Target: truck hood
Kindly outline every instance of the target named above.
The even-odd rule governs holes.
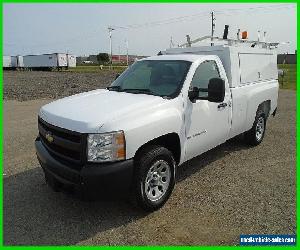
[[[75,95],[52,102],[42,107],[40,110],[39,116],[44,120],[49,123],[56,126],[70,130],[83,133],[97,133],[104,124],[109,121],[111,123],[116,118],[121,116],[123,117],[130,113],[145,110],[145,112],[149,109],[157,105],[160,105],[168,101],[160,97],[143,94],[136,94],[112,91],[101,89]]]

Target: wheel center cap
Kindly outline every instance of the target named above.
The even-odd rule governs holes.
[[[152,175],[151,181],[151,185],[154,186],[156,186],[158,184],[159,176],[157,172],[154,172]]]
[[[153,179],[158,179],[159,176],[157,172],[154,172],[152,175]]]

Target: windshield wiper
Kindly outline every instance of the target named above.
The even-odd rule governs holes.
[[[131,92],[131,91],[133,92],[140,93],[144,93],[155,94],[149,89],[133,88],[126,88],[124,89],[120,87],[122,86],[110,86],[106,88],[109,90],[122,91],[127,92]]]
[[[123,89],[119,86],[110,86],[105,89],[111,90],[120,91]]]
[[[162,96],[153,92],[149,89],[145,88],[144,89],[142,88],[126,88],[124,89],[120,87],[122,86],[110,86],[106,88],[109,90],[121,92],[140,93],[144,94],[148,94],[156,96],[161,96],[159,97],[167,98],[168,100],[168,96]]]
[[[152,95],[152,91],[149,89],[133,88],[126,88],[124,89],[120,87],[122,86],[110,86],[106,88],[109,90],[122,91],[126,92],[130,92],[133,91],[131,92],[146,93],[151,93]]]
[[[144,89],[140,88],[126,88],[122,90],[126,91],[130,91],[141,92],[151,93],[153,92],[149,89],[144,88],[146,89]]]
[[[129,92],[137,93],[148,94],[157,96],[161,96],[153,92],[149,89],[135,88],[125,88],[127,89],[122,89],[122,91]]]

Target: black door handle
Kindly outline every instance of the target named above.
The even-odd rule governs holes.
[[[225,108],[227,105],[227,103],[222,103],[218,105],[218,109],[223,108]]]

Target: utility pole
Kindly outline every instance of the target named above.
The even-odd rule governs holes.
[[[126,53],[127,67],[129,65],[129,61],[128,48],[128,40],[127,39],[125,40],[126,44]]]
[[[108,27],[109,34],[110,44],[110,69],[112,69],[112,31],[115,30],[114,28],[110,27]]]
[[[211,13],[211,46],[215,45],[213,43],[213,39],[215,28],[215,19],[216,21],[213,10]]]

